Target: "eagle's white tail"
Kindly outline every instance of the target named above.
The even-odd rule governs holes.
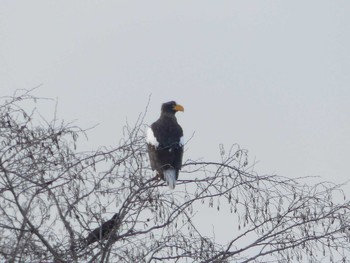
[[[172,169],[167,169],[163,171],[164,177],[165,180],[170,189],[174,189],[176,184],[176,173],[175,169],[170,168]]]

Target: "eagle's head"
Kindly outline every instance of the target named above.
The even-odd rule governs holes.
[[[178,111],[184,111],[184,107],[182,105],[178,104],[174,101],[170,101],[170,102],[163,103],[161,109],[162,114],[174,114]]]

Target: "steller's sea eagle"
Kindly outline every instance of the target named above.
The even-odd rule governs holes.
[[[167,185],[172,189],[174,189],[178,175],[182,165],[183,149],[184,146],[183,131],[181,127],[177,122],[175,115],[176,111],[184,111],[184,107],[173,101],[162,103],[160,118],[150,126],[147,131],[147,141],[149,158],[152,170],[155,170],[160,178],[166,181]]]

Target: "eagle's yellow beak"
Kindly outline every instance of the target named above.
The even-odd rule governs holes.
[[[184,107],[182,105],[176,104],[178,105],[175,105],[173,109],[176,111],[180,111],[184,112]]]

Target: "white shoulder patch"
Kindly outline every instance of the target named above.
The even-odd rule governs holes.
[[[180,146],[184,146],[185,144],[185,140],[183,135],[182,137],[181,137],[179,142]]]
[[[159,145],[159,143],[155,137],[153,132],[150,126],[147,130],[147,137],[146,139],[147,143],[152,145],[156,147],[160,146]]]

